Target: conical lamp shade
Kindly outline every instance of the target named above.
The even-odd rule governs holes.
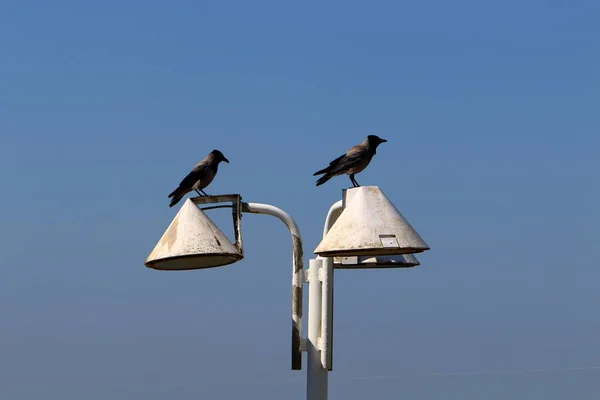
[[[326,257],[361,256],[376,256],[417,253],[430,249],[427,244],[412,227],[382,191],[376,186],[364,186],[348,189],[345,193],[346,204],[342,213],[315,250],[315,254]]]
[[[161,270],[184,270],[208,268],[228,265],[243,258],[243,254],[208,217],[202,210],[189,199],[187,199],[145,262],[146,267]]]

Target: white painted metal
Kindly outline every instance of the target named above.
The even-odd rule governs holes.
[[[321,362],[323,367],[329,371],[332,371],[333,323],[333,307],[334,277],[333,262],[332,258],[328,257],[323,259],[322,270],[322,291],[321,332],[321,341],[322,345],[321,350]]]
[[[344,191],[344,210],[313,253],[328,257],[359,256],[373,256],[417,253],[430,249],[427,244],[412,227],[378,186],[362,186],[361,187],[351,188]]]
[[[303,253],[302,240],[299,228],[291,216],[284,211],[274,206],[265,204],[255,203],[243,203],[243,212],[271,215],[281,220],[287,227],[291,233],[293,244],[293,267],[292,290],[292,327],[291,364],[292,370],[301,370],[302,362],[302,321],[303,309],[303,282],[304,278],[303,267]]]
[[[333,339],[333,334],[334,280],[333,259],[330,257],[320,257],[319,255],[318,259],[322,259],[322,286],[321,323],[321,362],[323,367],[328,371],[332,371]],[[325,225],[323,231],[323,237],[325,237],[330,229],[342,213],[343,205],[343,201],[340,200],[332,205],[329,210],[325,221]]]
[[[408,268],[417,266],[421,264],[413,254],[403,254],[405,255],[381,256],[361,256],[339,257],[334,257],[334,269],[359,269],[382,268]]]
[[[308,272],[309,278],[308,321],[308,341],[307,345],[308,349],[307,368],[307,400],[327,400],[328,394],[328,371],[322,366],[319,348],[319,343],[321,332],[321,318],[322,288],[319,279],[319,270],[322,268],[323,260],[318,258],[309,260],[309,268]]]
[[[230,202],[232,205],[224,205],[200,207],[204,212],[204,210],[220,208],[231,208],[232,210],[233,226],[235,238],[235,242],[234,244],[243,256],[243,250],[242,231],[241,224],[242,208],[241,195],[237,194],[222,194],[220,195],[200,196],[190,198],[197,205],[206,205],[208,204]]]
[[[319,275],[322,281],[322,287],[323,293],[322,297],[321,320],[321,334],[319,343],[321,352],[321,360],[323,367],[330,371],[332,370],[333,352],[333,337],[334,281],[335,274],[333,269],[389,268],[410,267],[421,265],[413,254],[404,254],[406,255],[382,256],[374,256],[330,257],[316,257],[323,261],[323,266]],[[324,238],[342,213],[344,202],[341,200],[332,205],[327,215],[323,232]]]
[[[323,239],[332,227],[339,217],[343,210],[343,200],[339,200],[339,201],[333,204],[330,208],[326,217],[325,223],[323,231]]]
[[[179,211],[146,260],[145,265],[150,268],[160,270],[184,270],[216,267],[230,264],[243,258],[243,254],[208,217],[189,197]]]
[[[326,400],[328,395],[328,373],[332,368],[333,310],[334,268],[409,266],[420,265],[412,254],[430,249],[378,187],[360,187],[344,190],[343,200],[332,205],[326,218],[322,241],[315,251],[319,256],[311,261],[309,271],[303,271],[303,252],[300,231],[291,217],[281,209],[270,205],[255,203],[242,203],[242,207],[235,208],[241,201],[240,195],[226,195],[221,199],[205,199],[196,201],[206,203],[216,202],[234,196],[234,228],[236,232],[236,245],[232,244],[204,213],[188,199],[146,261],[147,267],[159,269],[198,269],[230,264],[244,257],[241,243],[240,208],[245,212],[272,215],[284,222],[290,231],[293,241],[292,318],[292,370],[301,370],[302,351],[307,351],[307,400]],[[302,291],[304,282],[309,282],[309,300],[308,338],[302,339]]]

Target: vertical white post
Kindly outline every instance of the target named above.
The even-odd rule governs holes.
[[[334,286],[333,282],[334,278],[333,259],[332,257],[317,258],[322,260],[321,278],[322,282],[322,292],[321,331],[321,355],[320,353],[322,366],[329,371],[332,371],[333,338],[333,292]]]
[[[308,337],[307,350],[308,354],[307,367],[307,400],[327,400],[328,392],[328,371],[323,366],[321,362],[320,348],[319,343],[321,331],[322,290],[321,282],[319,279],[319,271],[323,265],[322,259],[311,259],[309,262],[309,288],[308,311]]]
[[[321,362],[323,367],[328,371],[332,371],[333,349],[333,335],[334,283],[334,278],[333,257],[319,257],[316,258],[322,260],[322,291],[321,332]],[[323,232],[323,238],[328,232],[340,215],[343,209],[343,201],[341,200],[332,205],[327,215]]]

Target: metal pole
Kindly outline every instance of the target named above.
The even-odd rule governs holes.
[[[243,212],[272,215],[280,219],[288,228],[292,236],[293,244],[293,268],[292,291],[292,333],[291,356],[291,370],[301,370],[302,362],[302,351],[301,347],[302,339],[303,291],[303,252],[301,235],[298,227],[293,219],[285,212],[277,207],[265,204],[255,203],[243,203],[242,208]]]
[[[332,371],[332,352],[333,316],[333,299],[334,279],[333,260],[331,257],[327,257],[322,260],[321,281],[322,279],[321,328],[321,354],[320,354],[322,366],[328,371]]]
[[[322,260],[322,271],[321,275],[323,292],[321,318],[321,362],[324,368],[330,371],[332,370],[333,334],[334,278],[333,257],[319,257],[317,258]],[[342,211],[343,204],[342,199],[332,205],[327,215],[323,232],[323,238],[335,222],[339,217]]]
[[[306,343],[306,350],[308,354],[307,367],[307,400],[327,400],[328,394],[328,369],[331,369],[331,353],[330,349],[333,324],[333,258],[318,257],[310,261],[310,267],[308,271],[309,293],[308,306],[309,310],[308,329],[308,339]],[[293,286],[292,295],[292,370],[301,369],[301,360],[302,304],[303,259],[302,240],[298,227],[289,215],[279,208],[270,205],[255,203],[243,203],[243,212],[266,214],[275,216],[284,222],[292,234],[294,250]],[[327,215],[323,235],[324,237],[342,211],[342,201],[337,201],[330,209]],[[327,284],[325,289],[322,284],[322,279]]]
[[[331,353],[330,348],[331,344],[333,299],[333,258],[318,257],[309,261],[308,279],[309,287],[308,312],[308,335],[307,350],[308,354],[307,389],[307,400],[327,400],[328,394],[328,373],[331,363]],[[337,201],[330,209],[327,215],[323,235],[324,236],[340,215],[342,208],[342,201]],[[322,361],[328,359],[329,363]]]
[[[344,201],[340,200],[333,204],[330,208],[327,215],[323,231],[323,239],[330,229],[339,217],[343,209],[343,202]]]
[[[323,264],[322,259],[317,258],[309,261],[308,279],[309,283],[308,316],[308,335],[307,350],[308,354],[307,367],[307,400],[327,400],[328,392],[328,371],[323,366],[321,362],[320,347],[319,342],[321,331],[322,288],[319,278],[319,273]]]

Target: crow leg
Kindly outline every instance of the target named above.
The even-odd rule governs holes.
[[[210,196],[208,194],[201,189],[200,191],[206,196]]]
[[[200,193],[201,189],[200,192],[198,189],[194,189],[199,196],[204,196]]]
[[[356,180],[354,174],[351,174],[350,177],[350,179],[353,185],[353,187],[360,187],[360,186]]]

